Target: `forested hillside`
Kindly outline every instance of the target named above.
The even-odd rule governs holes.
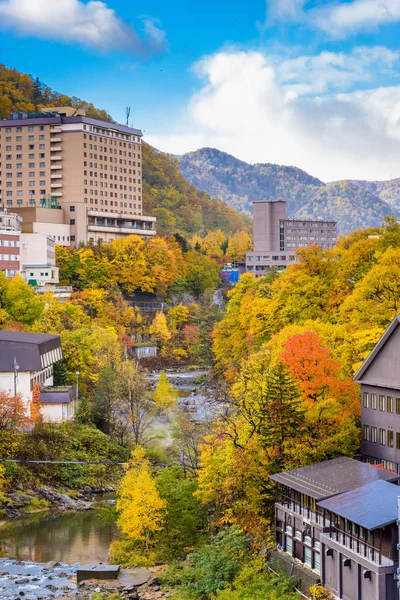
[[[158,218],[157,231],[162,234],[179,233],[186,236],[197,234],[202,235],[218,228],[229,235],[240,229],[250,230],[250,220],[247,215],[239,214],[219,199],[213,199],[206,193],[189,184],[179,172],[178,162],[167,154],[159,153],[148,145],[144,143],[143,158],[143,190],[144,210],[146,214],[153,214]],[[0,119],[4,119],[13,111],[36,111],[44,107],[59,106],[71,106],[84,109],[89,117],[107,121],[113,121],[112,117],[105,110],[97,109],[94,105],[79,98],[55,92],[39,80],[28,75],[0,64]]]
[[[288,203],[288,216],[292,218],[324,218],[338,221],[338,229],[343,233],[368,226],[379,226],[386,215],[397,214],[400,208],[400,202],[393,199],[389,187],[385,187],[378,196],[378,186],[369,188],[366,182],[357,182],[345,181],[326,184],[298,168],[271,164],[256,164],[252,165],[212,148],[203,148],[180,157],[180,171],[190,182],[211,194],[224,200],[238,211],[251,214],[253,201],[263,199],[285,199]]]

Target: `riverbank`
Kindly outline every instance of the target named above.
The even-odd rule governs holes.
[[[48,486],[25,486],[19,485],[11,491],[3,493],[0,503],[0,519],[3,525],[10,521],[18,518],[24,514],[30,514],[48,509],[59,512],[70,511],[80,512],[92,509],[98,495],[113,492],[115,489],[108,485],[98,488],[94,488],[87,486],[80,490],[71,490],[65,493],[59,492]]]
[[[7,559],[0,559],[0,597],[4,600],[14,600],[24,598],[28,600],[50,600],[56,598],[60,600],[88,600],[98,593],[104,598],[117,594],[119,598],[129,600],[156,600],[173,597],[168,588],[161,589],[159,576],[165,567],[160,566],[148,569],[122,569],[118,580],[101,581],[97,580],[82,581],[78,586],[76,579],[76,572],[80,565],[76,563],[71,565],[54,561],[46,563],[38,563],[31,561],[19,561]]]

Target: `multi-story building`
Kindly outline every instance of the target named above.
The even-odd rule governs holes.
[[[319,220],[313,221],[288,219],[286,215],[286,202],[282,200],[274,201],[264,200],[253,203],[253,251],[246,253],[246,271],[254,273],[256,277],[263,276],[268,269],[272,267],[284,268],[297,261],[296,249],[316,245],[324,249],[334,247],[337,239],[337,222]]]
[[[63,359],[61,343],[58,335],[37,334],[11,331],[0,331],[0,390],[13,396],[19,394],[24,402],[27,418],[31,416],[31,406],[35,381],[40,387],[40,398],[41,410],[44,421],[60,421],[72,418],[75,412],[75,401],[76,391],[74,386],[53,387],[53,370],[54,364]]]
[[[0,269],[6,276],[11,278],[19,272],[20,268],[20,234],[21,218],[16,214],[0,210]]]
[[[277,484],[276,516],[275,525],[277,545],[283,552],[312,569],[337,598],[345,600],[399,600],[399,562],[400,538],[399,534],[400,516],[398,512],[400,493],[399,483],[400,477],[400,315],[397,315],[356,374],[354,380],[361,385],[362,428],[361,461],[341,458],[270,476]]]
[[[277,493],[275,509],[275,526],[277,547],[288,556],[314,571],[316,578],[340,600],[398,600],[399,592],[395,578],[399,564],[399,552],[397,546],[399,538],[397,525],[399,487],[391,482],[398,482],[398,474],[352,459],[343,457],[273,475],[271,477],[277,484]]]
[[[6,209],[40,207],[44,198],[50,197],[57,200],[63,210],[63,223],[70,226],[70,241],[72,246],[82,242],[110,241],[133,234],[147,237],[155,235],[155,218],[142,215],[142,165],[141,130],[86,117],[81,111],[67,107],[44,110],[40,113],[13,113],[9,118],[0,122],[0,202]]]
[[[16,206],[13,210],[22,218],[21,229],[22,233],[38,233],[53,237],[56,244],[67,247],[71,245],[70,236],[70,227],[69,222],[64,224],[64,212],[57,199],[45,198],[41,200],[40,206]]]
[[[23,279],[32,285],[39,286],[54,285],[59,283],[59,269],[56,265],[55,248],[55,242],[54,237],[41,233],[21,233],[20,240],[20,246],[21,266],[20,273]]]
[[[361,451],[364,458],[370,462],[379,463],[385,467],[400,473],[400,367],[399,363],[400,351],[400,315],[397,315],[356,374],[354,380],[361,385],[362,433]]]

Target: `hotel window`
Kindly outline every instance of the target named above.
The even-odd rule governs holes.
[[[371,393],[371,409],[376,410],[377,406],[377,395],[375,393]]]
[[[400,434],[398,431],[396,434],[396,449],[400,449]]]
[[[379,431],[379,443],[382,445],[386,445],[386,430],[382,428],[380,428]]]
[[[28,137],[28,141],[34,141],[34,136],[33,135],[29,135]]]
[[[385,411],[385,405],[384,407],[385,401],[385,396],[383,395],[379,395],[379,410],[381,411]]]
[[[363,395],[363,407],[368,408],[369,406],[369,396],[368,392],[364,392]]]
[[[394,444],[394,435],[392,430],[388,430],[387,433],[387,446],[391,448],[393,448]]]
[[[377,428],[375,426],[371,426],[371,442],[376,443],[377,443]]]
[[[391,396],[387,396],[387,411],[388,413],[392,413],[393,411],[393,398]]]
[[[396,400],[396,414],[400,414],[400,398],[397,397]]]
[[[370,429],[369,425],[364,425],[364,439],[365,441],[369,441],[370,439]]]

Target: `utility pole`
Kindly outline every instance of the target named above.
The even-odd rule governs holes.
[[[17,393],[18,373],[20,368],[17,362],[17,360],[15,356],[14,357],[13,363],[14,379],[14,396],[18,395],[17,394]]]
[[[78,409],[79,397],[79,378],[80,372],[78,371],[76,371],[76,410]]]

